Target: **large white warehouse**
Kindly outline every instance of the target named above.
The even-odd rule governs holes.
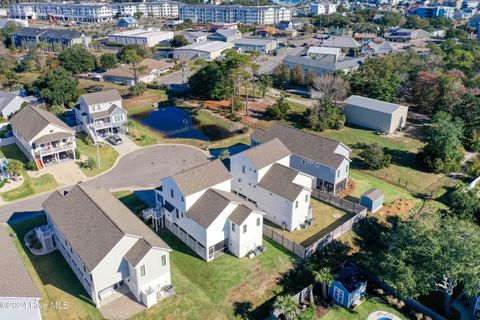
[[[136,44],[149,47],[152,47],[160,43],[169,41],[173,39],[174,35],[173,31],[165,31],[146,29],[135,29],[116,33],[108,34],[108,43],[115,43],[123,45],[132,44]]]

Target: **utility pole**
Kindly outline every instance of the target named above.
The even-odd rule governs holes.
[[[97,156],[98,168],[100,169],[101,166],[100,161],[99,148],[99,144],[97,141],[96,146],[97,152]]]

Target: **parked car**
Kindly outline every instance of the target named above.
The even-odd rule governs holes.
[[[121,138],[117,135],[112,135],[107,138],[107,141],[113,145],[119,145],[123,142]]]

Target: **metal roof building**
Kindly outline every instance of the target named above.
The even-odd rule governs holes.
[[[352,95],[346,101],[343,109],[346,117],[346,122],[355,125],[367,128],[386,133],[391,133],[401,129],[405,126],[407,118],[408,107],[383,101],[360,96]]]

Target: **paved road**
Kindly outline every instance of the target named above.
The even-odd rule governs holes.
[[[268,57],[266,61],[259,61],[258,63],[260,66],[258,73],[261,74],[272,74],[274,68],[282,63],[284,59],[287,55],[298,55],[306,49],[303,47],[299,47],[293,48],[287,47],[280,50],[279,51],[277,56],[268,56]]]
[[[145,148],[131,153],[121,158],[116,167],[107,173],[84,183],[93,186],[100,186],[115,190],[131,188],[143,188],[148,189],[158,186],[161,178],[201,164],[207,161],[207,155],[198,149],[187,146],[177,145],[161,145],[147,148]],[[14,213],[16,218],[20,215],[36,211],[42,210],[41,205],[50,194],[43,194],[38,196],[10,204],[0,207],[0,222],[6,222]]]

